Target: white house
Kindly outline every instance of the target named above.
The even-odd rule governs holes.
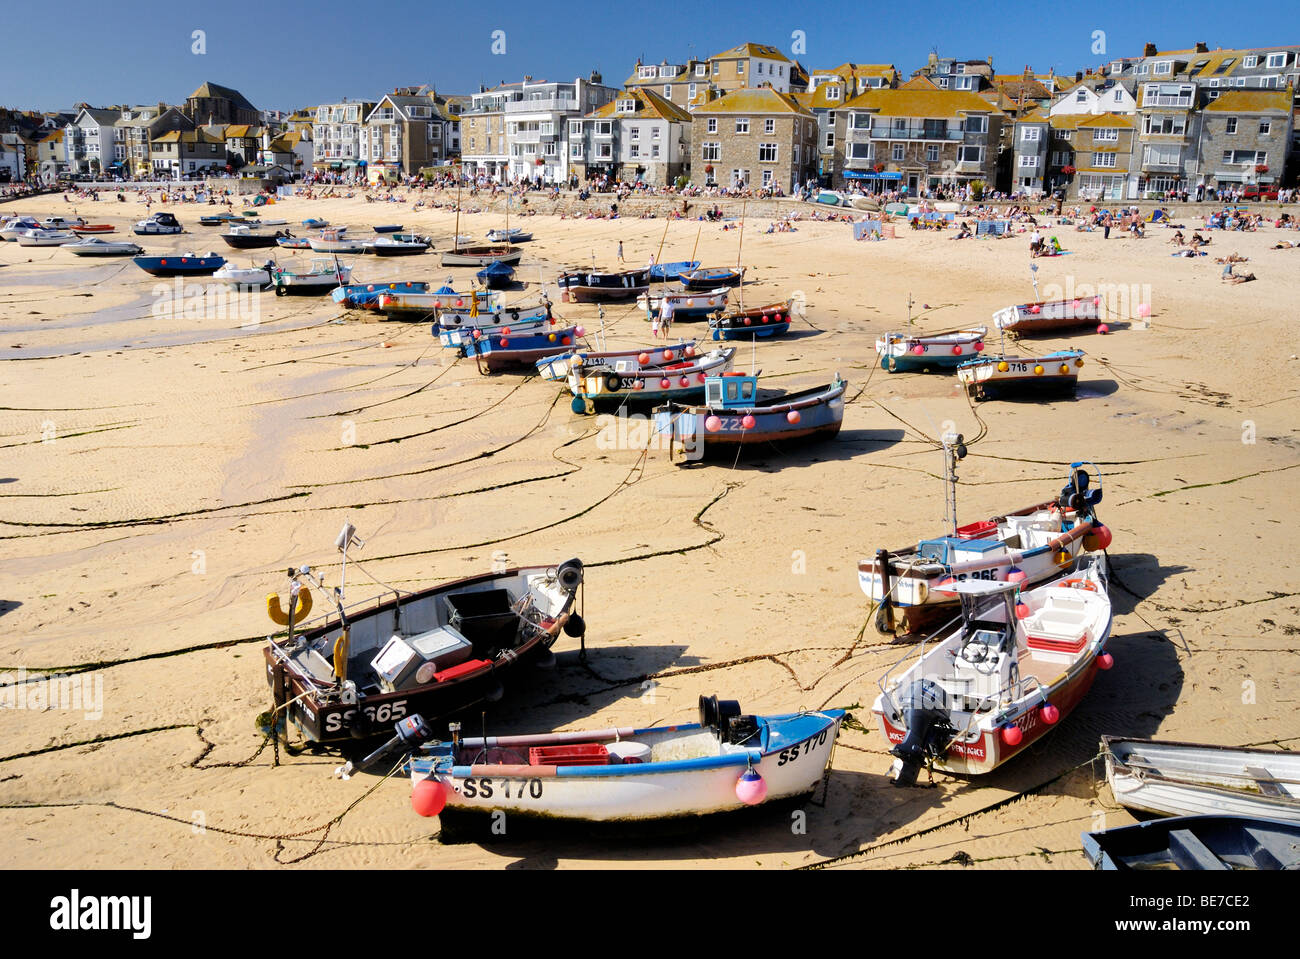
[[[65,128],[65,158],[71,173],[105,172],[124,158],[115,155],[118,131],[115,123],[122,116],[119,109],[99,109],[83,107],[78,112],[75,120]]]
[[[1110,86],[1094,90],[1081,83],[1064,92],[1050,107],[1048,116],[1073,115],[1096,115],[1104,113],[1116,113],[1130,115],[1137,113],[1137,104],[1133,95],[1121,83],[1114,83]]]

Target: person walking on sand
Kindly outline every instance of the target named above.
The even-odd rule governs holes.
[[[660,314],[660,325],[663,331],[663,335],[665,339],[669,338],[674,315],[674,302],[669,295],[665,295],[661,303]]]
[[[624,255],[623,242],[620,240],[618,244],[617,251],[617,258],[620,263],[624,263]]]

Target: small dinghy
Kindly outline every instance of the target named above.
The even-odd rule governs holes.
[[[1293,822],[1229,815],[1207,815],[1160,819],[1094,833],[1082,833],[1083,852],[1096,869],[1108,871],[1149,871],[1153,870],[1210,871],[1244,870],[1289,871],[1300,870],[1300,826]]]
[[[128,241],[108,241],[93,237],[88,237],[79,242],[64,244],[63,248],[78,256],[116,256],[137,255],[143,253],[143,248]]]
[[[1023,589],[1021,582],[969,579],[942,584],[961,601],[961,625],[923,641],[919,660],[896,676],[897,663],[879,681],[880,694],[872,707],[884,739],[891,745],[897,786],[914,785],[921,768],[965,776],[989,773],[1046,735],[1076,707],[1091,687],[1098,671],[1111,668],[1112,660],[1104,648],[1111,634],[1112,616],[1105,553],[1085,556],[1074,570],[1033,589]]]
[[[1099,522],[1096,511],[1103,494],[1099,472],[1092,463],[1073,462],[1068,480],[1058,497],[986,520],[958,526],[955,517],[950,517],[950,532],[898,550],[879,549],[874,558],[858,561],[859,588],[877,605],[876,628],[884,635],[920,633],[956,616],[959,598],[939,588],[945,580],[975,578],[1009,582],[1013,578],[1030,588],[1070,568],[1082,552],[1104,550],[1111,542],[1111,531]],[[965,452],[961,435],[951,439],[944,436],[947,496],[955,513],[955,463]]]
[[[377,310],[379,297],[385,294],[396,294],[401,293],[414,294],[427,292],[428,283],[423,281],[393,281],[386,283],[350,284],[336,287],[331,294],[333,300],[346,308]]]
[[[822,204],[833,206],[840,206],[845,205],[845,196],[837,191],[827,190],[821,190],[816,197],[816,202]]]
[[[1165,815],[1181,816],[1227,814],[1281,820],[1300,825],[1300,754],[1276,750],[1161,741],[1106,736],[1101,740],[1107,779],[1116,801],[1129,808]]]
[[[464,305],[465,299],[458,295],[453,302],[448,296],[444,306],[435,312],[436,322],[432,331],[438,337],[443,347],[460,349],[464,355],[473,355],[468,346],[487,331],[498,331],[505,337],[515,337],[556,331],[558,321],[552,315],[550,302],[544,298],[536,305],[526,306],[515,303],[504,305],[498,298],[499,294],[483,292],[476,295],[477,307]],[[486,296],[495,297],[487,301]]]
[[[995,326],[1004,332],[1029,333],[1041,333],[1078,327],[1094,327],[1099,324],[1101,316],[1101,297],[1095,296],[1068,300],[1044,301],[1008,307],[994,314],[993,319]]]
[[[311,249],[310,238],[295,237],[291,236],[286,236],[276,237],[276,245],[282,248],[293,249]]]
[[[391,256],[418,255],[427,252],[429,248],[429,243],[425,238],[410,234],[405,235],[394,234],[390,236],[382,236],[366,244],[369,250],[378,256]]]
[[[484,268],[496,260],[511,266],[520,262],[523,251],[519,248],[508,244],[487,245],[456,245],[453,249],[442,253],[440,265]]]
[[[401,224],[391,224],[387,225],[373,226],[373,232],[378,234],[395,233],[402,231],[403,227]]]
[[[24,231],[17,236],[18,246],[29,247],[61,246],[78,242],[78,237],[70,231],[43,228]]]
[[[791,319],[792,301],[757,307],[728,310],[709,317],[708,324],[713,340],[720,340],[768,338],[780,336],[789,331]]]
[[[300,222],[302,226],[309,229],[326,229],[329,225],[329,221],[318,218],[307,218]]]
[[[271,637],[263,651],[275,709],[311,743],[341,744],[385,734],[395,721],[419,714],[432,720],[501,696],[505,684],[525,684],[542,672],[535,667],[554,663],[550,649],[562,630],[571,637],[583,637],[586,625],[575,606],[583,577],[583,563],[575,559],[552,565],[512,568],[465,578],[414,593],[386,591],[373,605],[348,607],[338,590],[326,590],[323,581],[307,567],[292,571],[286,604],[275,593],[267,597],[270,618],[285,629]],[[333,601],[334,609],[321,621],[307,622],[314,590]],[[335,542],[344,559],[339,582],[344,581],[348,549],[356,542],[355,530],[349,523]]]
[[[688,819],[811,796],[827,775],[845,709],[828,709],[763,716],[742,714],[739,702],[701,696],[698,721],[639,728],[633,727],[510,736],[460,737],[457,725],[449,742],[419,742],[433,736],[426,723],[423,735],[414,738],[398,733],[386,748],[417,748],[410,760],[413,808],[423,816],[439,815],[441,828],[452,837],[503,814],[512,822],[546,824],[577,823],[610,825]]]
[[[223,266],[226,262],[224,258],[212,252],[201,255],[190,252],[160,256],[136,256],[133,262],[148,274],[161,277],[210,275]]]
[[[513,281],[515,271],[513,267],[500,261],[494,261],[476,274],[476,278],[488,289],[502,289],[510,285]]]
[[[561,297],[564,302],[594,303],[611,302],[634,299],[649,289],[649,268],[632,270],[611,272],[585,271],[564,271],[557,278],[557,284],[561,290]]]
[[[480,330],[480,335],[461,346],[466,356],[475,356],[481,371],[497,372],[509,369],[533,369],[537,361],[545,357],[568,352],[583,334],[583,328],[575,326],[558,327],[548,322],[544,327],[520,332],[507,328],[496,330]]]
[[[243,222],[243,218],[235,213],[221,213],[201,216],[199,219],[199,224],[205,226],[222,226],[229,222]]]
[[[649,279],[653,282],[670,282],[679,279],[681,274],[695,270],[701,266],[700,261],[680,261],[670,263],[656,264],[649,267]]]
[[[1078,380],[1078,369],[1084,365],[1083,350],[1066,350],[1035,357],[1010,355],[982,356],[960,363],[956,369],[956,375],[968,395],[977,400],[985,400],[1022,395],[1067,394],[1075,392]]]
[[[707,290],[717,287],[733,287],[741,284],[744,274],[744,268],[736,268],[720,267],[718,268],[700,268],[679,274],[679,280],[683,286],[689,290]]]
[[[507,230],[501,229],[490,230],[486,235],[487,240],[492,243],[518,243],[527,242],[533,240],[533,234],[517,228]]]
[[[984,350],[985,326],[928,335],[890,332],[877,339],[875,348],[880,357],[881,368],[892,373],[916,371],[925,372],[954,369],[961,363]]]
[[[614,405],[619,407],[704,398],[707,380],[730,373],[734,365],[736,348],[727,348],[696,354],[692,346],[662,366],[640,363],[640,355],[610,362],[592,359],[589,353],[580,362],[576,359],[569,364],[568,385],[573,397],[570,408],[576,414],[591,414],[603,407]],[[672,351],[666,350],[662,353],[666,360]]]
[[[443,310],[470,312],[472,300],[476,300],[480,311],[496,310],[500,294],[495,292],[477,291],[473,293],[457,292],[446,285],[433,292],[402,291],[383,291],[376,301],[377,308],[396,319],[409,320],[422,320],[439,316]]]
[[[145,220],[139,221],[134,225],[133,231],[139,235],[160,235],[179,234],[184,230],[173,214],[166,212],[157,212]]]
[[[116,228],[110,224],[85,224],[71,227],[72,231],[78,235],[98,235],[116,232]]]
[[[760,444],[780,444],[830,438],[838,434],[842,425],[846,384],[837,374],[830,384],[764,399],[758,397],[758,376],[741,373],[724,373],[719,376],[709,376],[705,383],[704,405],[683,407],[672,403],[654,410],[654,430],[669,437],[672,444],[681,443],[687,461],[721,454],[735,456],[738,447]]]
[[[335,288],[347,284],[351,276],[351,267],[340,265],[336,259],[322,258],[313,258],[309,269],[301,272],[279,268],[274,269],[272,277],[277,295],[323,295]]]
[[[696,356],[697,344],[689,341],[682,341],[669,346],[603,352],[575,351],[539,360],[536,364],[541,380],[564,383],[567,389],[570,370],[580,366],[607,366],[620,373],[650,367],[659,367]]]
[[[722,286],[705,291],[689,291],[656,293],[648,291],[637,298],[637,306],[647,314],[647,319],[659,316],[664,302],[672,303],[672,319],[685,321],[702,319],[727,307],[729,290]]]

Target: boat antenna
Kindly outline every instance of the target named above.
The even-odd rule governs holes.
[[[942,435],[940,439],[945,455],[945,478],[946,486],[945,520],[950,527],[952,536],[957,537],[957,505],[956,500],[957,462],[965,457],[968,451],[962,433],[948,432]]]
[[[912,310],[915,301],[909,291],[907,304],[908,310],[908,326],[909,328],[913,325]]]

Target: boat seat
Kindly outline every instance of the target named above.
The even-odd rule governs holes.
[[[314,648],[310,648],[292,658],[295,663],[314,678],[324,682],[333,682],[335,677],[332,663]]]

